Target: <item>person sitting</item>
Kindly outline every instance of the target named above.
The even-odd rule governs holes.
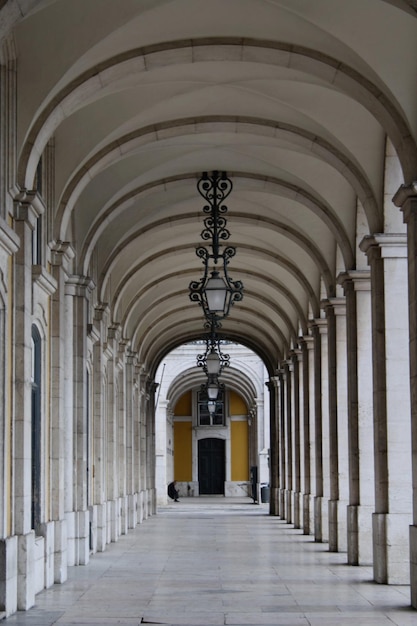
[[[173,500],[176,502],[179,502],[178,498],[179,494],[178,490],[176,488],[176,482],[175,480],[169,484],[168,487],[168,496]]]

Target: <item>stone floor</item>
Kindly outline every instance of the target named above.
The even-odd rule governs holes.
[[[345,565],[346,555],[329,553],[324,544],[317,544],[309,537],[277,518],[268,516],[268,505],[255,505],[249,500],[234,500],[214,498],[196,498],[170,504],[102,553],[96,554],[88,566],[69,568],[69,581],[38,594],[34,608],[27,612],[20,612],[3,621],[5,626],[103,626],[151,624],[188,625],[362,626],[371,625],[417,626],[417,612],[409,608],[409,587],[381,586],[371,582],[371,569],[367,567],[352,567]]]

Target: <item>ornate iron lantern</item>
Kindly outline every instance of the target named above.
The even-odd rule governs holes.
[[[205,241],[211,241],[211,252],[203,246],[199,246],[196,251],[197,256],[202,259],[204,266],[204,275],[200,281],[192,281],[189,286],[191,300],[198,303],[202,306],[206,319],[216,321],[227,317],[233,303],[243,299],[243,285],[241,281],[233,281],[228,274],[228,265],[230,260],[236,253],[235,247],[227,245],[221,253],[221,242],[229,240],[230,232],[226,227],[227,221],[224,216],[228,209],[224,202],[232,190],[232,181],[227,177],[226,172],[213,171],[211,176],[205,171],[197,184],[198,191],[207,203],[203,208],[203,212],[209,215],[204,220],[204,228],[200,237]]]

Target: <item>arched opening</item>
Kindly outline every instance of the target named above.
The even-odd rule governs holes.
[[[201,350],[201,342],[196,341],[178,347],[164,357],[155,378],[159,386],[156,405],[156,476],[158,505],[166,504],[167,485],[175,479],[181,497],[197,497],[201,495],[223,495],[227,497],[253,497],[257,500],[261,483],[269,483],[269,400],[265,382],[268,376],[263,360],[248,348],[233,342],[228,342],[222,351],[230,353],[230,366],[224,368],[220,376],[221,384],[214,411],[208,411],[208,397],[203,385],[207,375],[196,363],[196,358]],[[250,468],[257,467],[257,479],[254,493]]]

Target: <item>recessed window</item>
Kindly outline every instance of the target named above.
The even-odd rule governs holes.
[[[198,391],[198,420],[200,426],[220,426],[224,425],[224,391],[219,390],[218,397],[215,403],[214,411],[209,411],[208,403],[209,399],[206,391]]]

